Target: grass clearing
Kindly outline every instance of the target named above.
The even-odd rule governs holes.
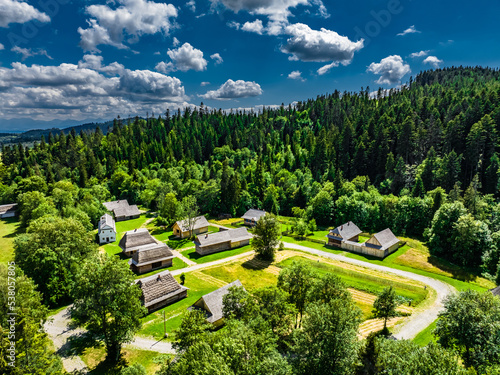
[[[232,256],[241,254],[252,250],[251,245],[247,245],[242,247],[206,255],[202,255],[198,254],[194,248],[183,251],[182,255],[196,263],[200,264],[209,262],[225,258]]]
[[[0,263],[8,263],[14,259],[14,239],[16,235],[20,233],[19,222],[18,218],[6,218],[0,220]]]
[[[436,327],[436,320],[432,323],[417,335],[412,341],[421,346],[425,346],[429,344],[431,342],[437,342],[436,338],[432,332]]]

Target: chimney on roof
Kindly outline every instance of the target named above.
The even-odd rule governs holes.
[[[349,227],[350,223],[350,222],[348,222],[347,224]]]
[[[157,279],[157,281],[161,281],[161,276],[162,275],[158,274]]]
[[[206,238],[208,238],[208,232],[205,237]]]
[[[341,230],[343,230],[343,224],[341,227]]]

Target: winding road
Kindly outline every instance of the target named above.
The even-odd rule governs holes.
[[[398,339],[411,339],[428,326],[438,317],[438,313],[443,309],[443,302],[446,297],[456,291],[451,285],[432,278],[405,271],[346,257],[342,255],[327,252],[292,243],[285,243],[285,248],[302,251],[326,258],[401,276],[424,283],[436,291],[436,297],[429,305],[422,309],[418,309],[400,325],[396,329],[394,336]],[[72,328],[70,324],[69,306],[52,317],[45,325],[45,329],[48,335],[54,343],[57,351],[62,357],[64,367],[68,371],[79,370],[86,371],[85,364],[78,355],[70,354],[70,338],[84,334],[84,330]],[[137,336],[128,346],[140,349],[156,351],[162,353],[175,353],[169,342]],[[188,267],[170,272],[174,275],[198,270],[234,261],[251,255],[254,251],[250,251],[241,254],[201,264],[192,264]]]

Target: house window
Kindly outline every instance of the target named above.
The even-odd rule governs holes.
[[[158,268],[162,266],[162,262],[160,261],[161,262],[156,262],[152,264],[152,267],[153,269]]]

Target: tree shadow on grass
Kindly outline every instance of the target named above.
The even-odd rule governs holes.
[[[117,375],[121,374],[122,369],[128,366],[126,361],[122,355],[118,361],[111,360],[107,357],[103,360],[94,368],[87,374],[94,375]]]
[[[272,263],[272,261],[267,260],[263,260],[256,257],[253,258],[242,263],[242,267],[246,269],[257,270],[263,270],[269,267]]]
[[[427,259],[428,262],[435,267],[445,272],[448,272],[452,274],[454,279],[466,282],[471,282],[476,280],[478,276],[474,270],[463,268],[452,263],[444,259],[437,257],[433,255],[429,255]]]
[[[86,333],[80,333],[69,337],[67,341],[59,350],[61,353],[61,355],[70,356],[78,356],[82,355],[87,348],[97,348],[101,346],[101,343],[93,338],[90,334]]]

